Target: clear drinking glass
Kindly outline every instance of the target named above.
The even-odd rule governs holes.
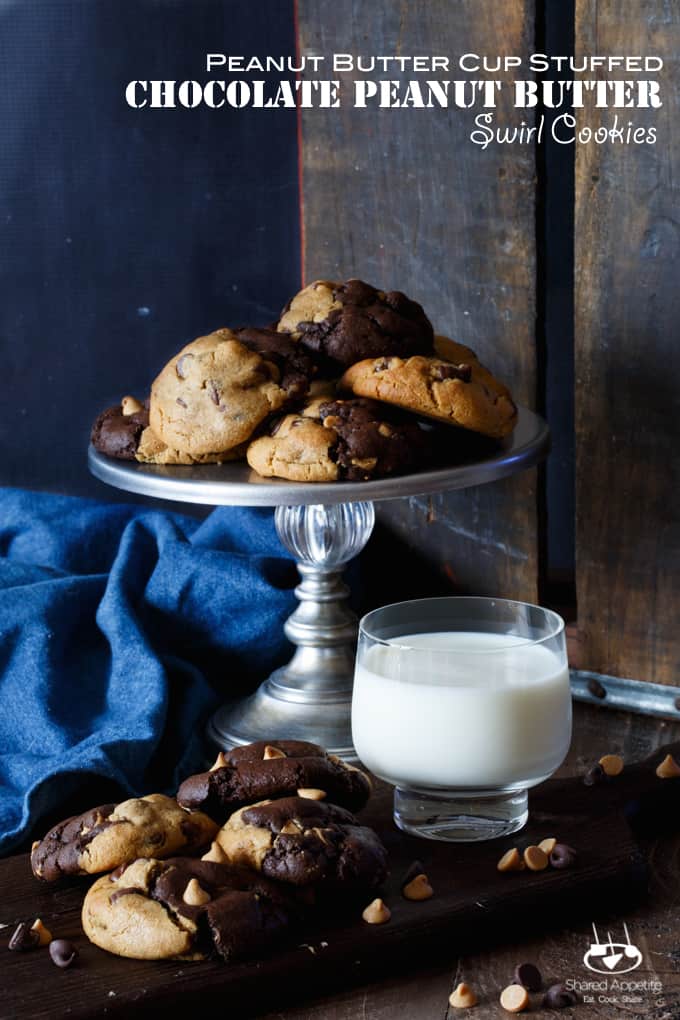
[[[528,789],[549,777],[565,759],[571,739],[571,702],[563,619],[551,610],[515,601],[476,597],[443,597],[406,602],[379,608],[361,619],[352,705],[353,743],[364,766],[395,786],[393,815],[398,828],[415,835],[447,841],[479,841],[508,834],[523,828],[528,816]]]

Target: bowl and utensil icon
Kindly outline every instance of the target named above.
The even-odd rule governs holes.
[[[612,973],[621,974],[634,970],[642,963],[642,953],[631,941],[625,921],[623,925],[626,938],[626,942],[613,942],[611,933],[607,931],[608,941],[601,943],[594,922],[592,925],[594,937],[594,941],[584,956],[584,963],[587,968],[597,973],[606,974]]]

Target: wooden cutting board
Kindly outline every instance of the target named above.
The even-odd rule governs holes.
[[[259,961],[228,966],[218,962],[146,962],[121,959],[101,951],[87,941],[80,926],[80,908],[89,880],[80,879],[54,887],[34,880],[26,854],[0,861],[0,950],[0,1019],[82,1017],[154,1015],[181,1006],[189,1011],[215,1009],[239,1018],[266,1008],[283,1008],[310,995],[331,994],[337,988],[391,974],[532,932],[563,926],[576,917],[594,919],[602,908],[624,911],[646,893],[645,863],[633,833],[677,828],[680,817],[680,780],[659,780],[653,770],[668,751],[680,761],[680,742],[656,752],[650,760],[627,767],[622,775],[601,786],[586,787],[580,778],[548,781],[532,793],[529,825],[517,836],[491,843],[466,846],[425,841],[405,836],[391,822],[391,789],[381,783],[362,818],[377,829],[389,849],[391,874],[382,894],[393,912],[389,924],[367,926],[353,909],[346,917],[327,916],[293,940],[289,947]],[[552,835],[578,849],[578,866],[568,871],[498,873],[495,865],[504,850],[515,844],[520,848]],[[9,952],[5,947],[17,923],[40,916],[55,936],[71,939],[80,950],[78,964],[63,972],[53,965],[47,951]],[[400,894],[400,878],[415,858],[423,862],[436,894],[420,904],[407,901]]]

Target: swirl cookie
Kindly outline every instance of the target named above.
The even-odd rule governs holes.
[[[284,891],[258,875],[211,862],[179,857],[166,861],[143,859],[98,879],[86,894],[82,910],[82,926],[91,942],[110,953],[129,958],[152,960],[175,958],[200,959],[216,953],[227,962],[261,954],[283,937],[295,918],[294,904]]]
[[[427,432],[416,422],[378,402],[366,399],[332,400],[319,399],[310,403],[300,414],[287,416],[274,425],[269,435],[254,440],[248,448],[247,457],[250,466],[261,475],[280,477],[296,481],[317,482],[343,480],[363,480],[411,471],[426,465],[431,458],[432,448]]]
[[[454,364],[440,358],[415,356],[410,358],[388,357],[362,361],[350,367],[340,381],[339,386],[358,395],[386,402],[421,415],[474,431],[491,438],[500,439],[509,434],[515,426],[517,415],[516,407],[507,392],[496,393],[473,376],[472,366],[466,363]]]
[[[193,341],[166,365],[152,385],[149,422],[156,436],[168,446],[195,457],[232,450],[247,440],[266,417],[306,394],[313,369],[312,362],[297,345],[265,330],[243,330],[238,333],[223,329]]]
[[[254,869],[268,878],[298,886],[311,886],[348,891],[372,889],[383,882],[387,874],[387,853],[377,836],[370,828],[362,826],[350,812],[333,804],[296,797],[290,797],[245,807],[234,813],[215,838],[230,863]]]
[[[364,806],[370,794],[370,782],[365,774],[314,744],[302,741],[283,740],[270,744],[259,742],[220,753],[211,771],[188,777],[180,786],[176,799],[182,806],[192,809],[201,808],[217,818],[225,818],[242,806],[266,799],[295,796],[300,790],[357,811]]]
[[[140,857],[166,857],[184,850],[198,850],[209,843],[219,827],[202,812],[190,813],[178,806],[175,800],[161,794],[152,794],[141,798],[128,800],[117,805],[111,804],[101,806],[61,822],[50,830],[45,837],[34,845],[31,855],[31,865],[35,877],[51,882],[65,875],[94,874],[110,870]]]
[[[398,355],[404,357],[416,354],[430,354],[433,349],[433,329],[421,306],[398,291],[383,292],[360,280],[352,279],[344,283],[316,281],[299,292],[283,311],[277,327],[280,332],[289,334],[323,359],[328,367],[344,368],[358,361],[383,355]]]

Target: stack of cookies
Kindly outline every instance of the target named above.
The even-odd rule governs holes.
[[[129,396],[97,417],[91,439],[97,450],[110,456],[156,464],[219,463],[244,458],[259,475],[309,482],[367,479],[417,470],[437,462],[450,464],[465,458],[469,450],[466,437],[476,434],[497,441],[513,430],[518,415],[509,390],[484,367],[469,348],[436,334],[422,307],[400,292],[383,292],[355,278],[344,283],[316,281],[297,293],[271,328],[220,329],[185,346],[159,373],[145,402]]]
[[[311,743],[285,740],[269,744],[262,742],[220,753],[211,770],[184,780],[175,799],[159,794],[98,807],[58,824],[32,849],[31,866],[37,878],[51,882],[70,875],[100,875],[84,896],[82,927],[92,943],[117,955],[141,959],[202,959],[213,955],[227,961],[259,956],[313,919],[316,906],[365,896],[386,880],[388,855],[374,831],[361,825],[353,813],[367,804],[371,785],[365,774]]]

